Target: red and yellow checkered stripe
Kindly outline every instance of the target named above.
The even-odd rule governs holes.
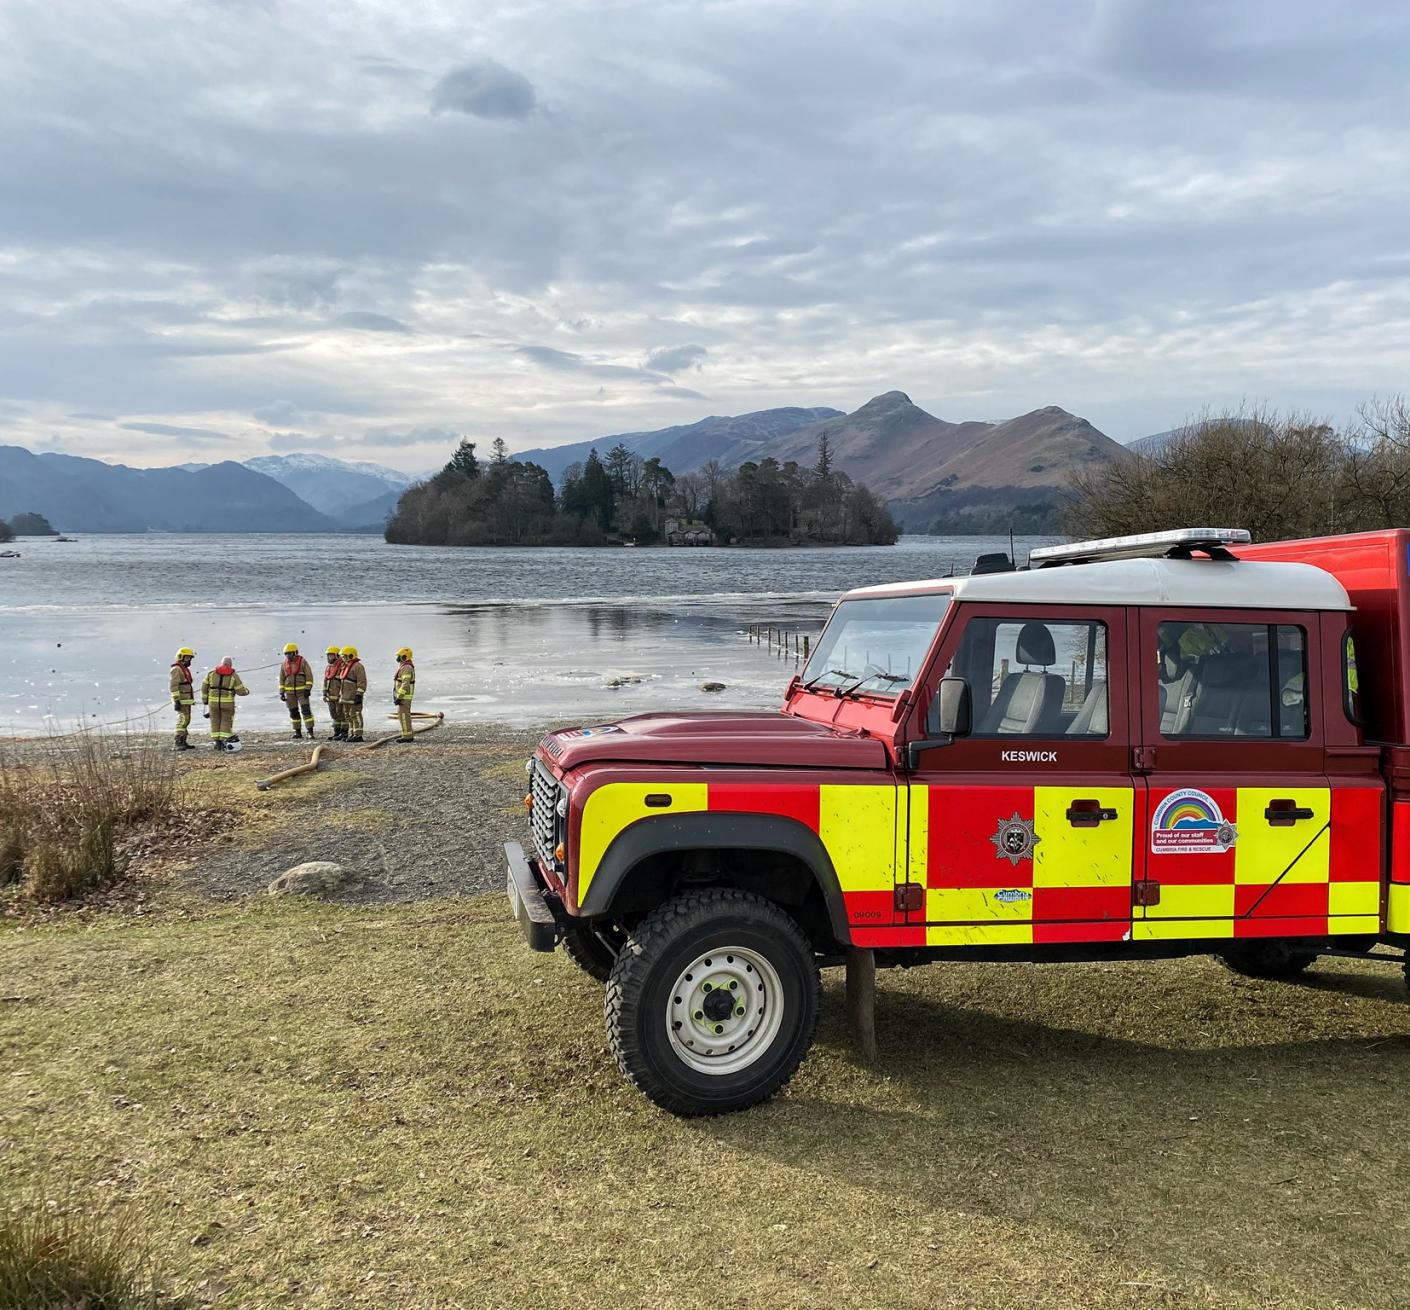
[[[712,812],[761,813],[791,818],[819,835],[837,873],[854,944],[861,946],[956,946],[1308,936],[1380,931],[1380,790],[1367,788],[1237,788],[1210,792],[1240,834],[1234,848],[1221,854],[1147,854],[1149,814],[1169,788],[1065,786],[697,783],[610,782],[589,794],[579,833],[577,895],[581,903],[611,841],[631,824],[667,813]],[[999,850],[993,840],[999,822],[1014,816],[1031,822],[1036,841],[1016,861]],[[1313,818],[1284,829],[1269,826],[1262,811],[1276,797],[1313,810]],[[1095,827],[1073,827],[1065,811],[1078,796],[1117,814]],[[1132,909],[1133,863],[1160,886],[1159,904]],[[897,912],[894,889],[902,881],[923,887],[923,909]],[[1410,866],[1398,897],[1393,886],[1390,908],[1410,930]],[[646,796],[666,792],[672,799],[668,810],[646,806]],[[1409,804],[1395,816],[1410,841]]]

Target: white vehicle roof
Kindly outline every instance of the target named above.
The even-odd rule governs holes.
[[[999,603],[1246,608],[1293,610],[1352,610],[1345,588],[1330,574],[1316,566],[1300,563],[1142,558],[873,586],[849,591],[842,599],[891,594],[950,593],[962,601]]]

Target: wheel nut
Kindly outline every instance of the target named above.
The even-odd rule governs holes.
[[[735,1012],[736,1016],[743,1016],[745,1013],[745,1008],[742,1006],[736,1008]]]
[[[697,1020],[701,1020],[705,1017],[702,1010],[696,1010],[693,1017]]]

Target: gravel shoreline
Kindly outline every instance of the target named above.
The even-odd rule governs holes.
[[[525,839],[524,762],[547,729],[514,729],[498,725],[447,723],[419,735],[415,745],[388,744],[373,750],[332,742],[318,770],[259,792],[255,781],[308,760],[310,743],[258,731],[244,737],[239,754],[216,754],[202,738],[199,750],[173,757],[177,775],[187,774],[186,805],[219,815],[219,830],[190,834],[160,852],[163,881],[221,902],[264,893],[276,875],[307,861],[333,861],[358,876],[360,883],[324,898],[350,904],[389,904],[502,890],[504,841]],[[0,740],[0,753],[17,764],[49,760],[64,749],[64,739]],[[146,749],[169,750],[170,737],[123,735],[105,739],[111,757],[119,760]],[[371,735],[381,735],[381,723],[369,726]]]
[[[491,726],[445,725],[420,735],[415,746],[389,744],[373,751],[335,744],[317,773],[283,782],[261,796],[277,818],[272,831],[257,830],[257,844],[244,847],[237,832],[233,844],[200,855],[182,879],[214,898],[229,899],[263,892],[278,874],[305,861],[331,860],[365,879],[362,885],[328,897],[345,902],[393,903],[463,895],[500,889],[504,879],[502,843],[525,837],[523,763],[544,733]],[[308,745],[291,741],[271,749],[252,746],[233,758],[242,775],[258,762],[257,777],[306,760]]]

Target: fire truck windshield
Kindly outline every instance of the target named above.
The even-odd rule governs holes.
[[[951,598],[943,593],[844,600],[836,607],[802,674],[802,683],[833,692],[865,690],[867,694],[893,698],[914,680]]]

